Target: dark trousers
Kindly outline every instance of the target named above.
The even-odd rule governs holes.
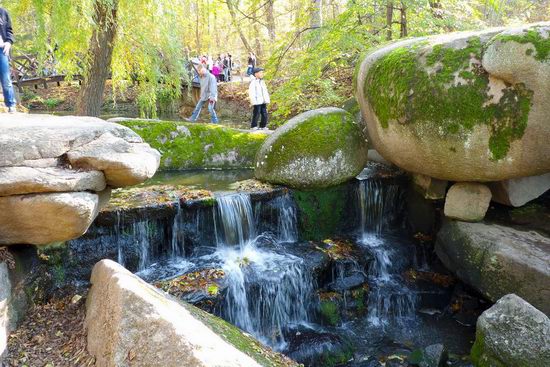
[[[251,126],[252,128],[257,127],[257,125],[258,117],[261,116],[260,127],[260,128],[264,128],[266,127],[268,122],[267,105],[266,104],[262,104],[260,105],[254,105],[253,108],[253,112]]]

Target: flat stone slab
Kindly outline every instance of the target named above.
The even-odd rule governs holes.
[[[100,171],[77,171],[55,167],[42,168],[22,167],[4,167],[0,169],[0,196],[5,196],[23,194],[49,192],[101,191],[106,188],[106,184],[104,174]]]
[[[495,224],[479,223],[470,223],[455,221],[445,221],[437,236],[436,247],[437,254],[447,268],[451,270],[462,280],[476,289],[491,301],[495,302],[506,294],[514,293],[521,297],[546,314],[550,315],[550,239],[536,232],[519,231],[513,228]]]
[[[84,234],[97,215],[99,204],[98,194],[86,192],[75,192],[73,193],[52,193],[6,196],[0,198],[0,245],[21,244],[29,244],[40,245],[73,239]]]

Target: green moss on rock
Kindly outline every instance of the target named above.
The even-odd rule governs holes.
[[[161,169],[192,169],[215,168],[249,168],[253,167],[256,153],[268,135],[261,132],[252,132],[225,127],[220,125],[178,122],[161,121],[129,120],[118,123],[130,128],[140,135],[150,145],[161,152]]]
[[[340,317],[339,308],[336,302],[329,300],[324,300],[326,301],[321,301],[320,306],[320,312],[323,318],[329,325],[333,326],[337,326],[340,321]]]
[[[481,60],[484,44],[478,37],[471,37],[463,48],[456,48],[441,44],[432,46],[420,42],[409,46],[397,47],[376,61],[370,68],[365,81],[364,91],[382,127],[387,129],[391,123],[411,124],[414,131],[418,134],[436,134],[447,137],[454,137],[460,140],[477,125],[486,125],[491,133],[488,147],[494,160],[503,159],[509,151],[511,142],[520,139],[523,135],[527,126],[533,92],[527,89],[523,84],[507,85],[500,100],[495,103],[489,92],[489,75],[481,66]]]
[[[347,187],[344,185],[334,187],[309,191],[292,190],[292,194],[298,207],[298,223],[301,236],[303,240],[313,240],[317,241],[322,240],[338,232],[341,226],[341,221],[345,219],[345,208],[347,197]]]
[[[181,304],[196,318],[206,325],[217,334],[236,348],[252,358],[259,364],[265,367],[289,367],[300,366],[299,364],[286,357],[281,354],[272,351],[250,336],[246,334],[238,328],[222,319],[208,313],[196,307],[186,303]]]
[[[357,175],[364,168],[368,151],[366,142],[362,135],[360,127],[353,120],[352,116],[344,110],[337,108],[323,108],[303,113],[290,120],[283,126],[277,130],[273,134],[264,144],[258,153],[256,159],[255,176],[261,180],[303,189],[314,189],[337,185]]]
[[[522,44],[529,44],[533,45],[534,49],[529,49],[526,51],[526,55],[533,56],[536,60],[544,62],[545,61],[550,61],[550,36],[544,35],[539,30],[537,26],[517,34],[500,34],[494,37],[493,41],[506,42],[513,41]]]

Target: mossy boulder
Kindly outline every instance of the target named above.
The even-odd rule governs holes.
[[[550,106],[547,102],[550,98],[550,22],[513,29],[495,29],[479,32],[457,33],[424,38],[415,38],[384,46],[367,55],[358,68],[355,84],[356,91],[371,142],[383,157],[406,170],[443,180],[460,181],[494,181],[526,176],[539,175],[550,171],[550,147],[547,143],[550,138]]]
[[[165,170],[208,169],[214,169],[253,168],[255,155],[269,134],[262,132],[254,132],[226,127],[215,124],[211,124],[130,119],[126,121],[117,120],[118,123],[128,127],[138,134],[148,143],[162,153],[160,168]]]
[[[487,310],[478,318],[476,330],[476,340],[472,348],[471,357],[474,366],[479,367],[544,367],[550,365],[550,319],[544,314],[515,294],[508,294],[500,299],[495,305]]]
[[[347,111],[337,108],[322,108],[303,113],[293,118],[273,133],[264,143],[256,155],[255,176],[260,180],[302,189],[317,189],[336,185],[346,181],[360,173],[366,164],[368,151],[366,141],[363,137],[359,126]]]

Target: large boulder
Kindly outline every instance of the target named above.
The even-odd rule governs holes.
[[[472,361],[476,367],[545,367],[550,366],[550,320],[547,316],[519,297],[514,294],[510,294],[503,297],[493,306],[482,314],[477,320],[476,338],[471,355]]]
[[[550,55],[547,51],[550,40],[550,22],[513,29],[495,29],[479,32],[459,33],[411,39],[384,46],[369,54],[359,65],[356,80],[356,93],[372,143],[382,156],[403,169],[443,180],[458,181],[496,181],[519,177],[539,175],[550,172],[550,125],[548,121],[550,110]]]
[[[52,193],[6,196],[0,198],[0,244],[19,244],[24,243],[38,245],[73,239],[84,234],[97,215],[99,206],[98,194],[86,192],[73,192],[69,193]]]
[[[516,229],[495,224],[457,222],[459,221],[445,221],[437,236],[436,247],[437,254],[447,268],[454,272],[461,280],[470,285],[490,300],[494,302],[506,294],[515,293],[545,313],[550,314],[550,258],[550,239],[534,231],[521,231]]]
[[[175,170],[198,169],[230,169],[253,168],[256,154],[271,131],[256,131],[237,129],[217,124],[208,124],[170,121],[143,120],[137,119],[119,118],[108,120],[117,122],[132,129],[148,143],[162,153],[161,165],[164,169]]]
[[[186,306],[170,298],[111,260],[103,260],[94,267],[91,280],[92,286],[88,297],[86,321],[88,346],[90,353],[95,356],[98,366],[191,366],[250,367],[263,365],[244,353],[218,335],[194,315],[191,306]],[[248,347],[257,352],[272,366],[282,365],[270,359],[275,354],[262,348],[257,344],[251,345],[251,339],[234,327],[224,335],[242,348]],[[218,326],[225,325],[224,321],[218,319]]]
[[[265,142],[256,155],[255,176],[260,180],[302,189],[326,188],[344,182],[360,173],[366,164],[368,151],[367,144],[358,125],[354,121],[350,114],[340,108],[323,108],[303,113],[293,118],[273,133]]]
[[[83,234],[97,215],[99,207],[108,201],[111,187],[117,187],[138,184],[153,176],[159,165],[160,154],[143,141],[139,136],[127,127],[90,117],[59,117],[47,115],[0,114],[0,244],[30,244],[41,245],[53,242],[70,240]]]

